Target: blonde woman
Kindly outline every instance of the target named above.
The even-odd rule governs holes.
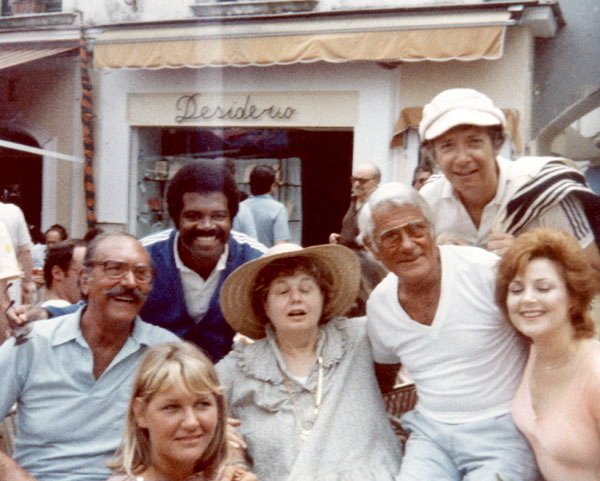
[[[213,365],[194,345],[183,342],[176,342],[157,345],[149,349],[142,360],[133,387],[133,392],[128,411],[123,442],[116,456],[108,465],[119,474],[110,477],[108,481],[255,481],[256,477],[249,471],[244,463],[234,460],[229,466],[235,469],[227,469],[226,406]]]

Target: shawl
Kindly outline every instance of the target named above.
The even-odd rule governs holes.
[[[577,198],[582,205],[595,237],[597,243],[600,242],[600,197],[590,189],[582,172],[570,160],[559,158],[525,157],[518,160],[519,169],[528,170],[531,178],[521,186],[517,190],[508,201],[505,209],[500,212],[503,217],[500,221],[504,231],[513,234],[517,234],[525,228],[529,222],[544,214],[548,209],[556,205],[569,196]]]

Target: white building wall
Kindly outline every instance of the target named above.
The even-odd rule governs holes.
[[[530,138],[533,55],[533,39],[525,27],[510,27],[507,31],[503,57],[496,61],[483,60],[472,62],[432,62],[404,63],[401,68],[401,107],[424,106],[439,92],[449,88],[467,87],[479,90],[492,98],[499,107],[517,109],[521,116],[519,122],[521,138],[526,146]]]
[[[375,64],[310,64],[262,68],[190,69],[101,71],[96,76],[97,142],[96,165],[98,220],[104,223],[132,224],[132,220],[128,218],[128,205],[130,194],[129,178],[131,163],[136,161],[138,152],[131,152],[131,130],[126,120],[127,94],[149,92],[221,92],[253,91],[266,92],[291,91],[355,91],[359,93],[357,121],[354,127],[354,163],[373,161],[382,167],[385,181],[391,176],[390,163],[392,158],[389,143],[399,106],[396,101],[399,75],[397,70],[387,70]],[[337,108],[333,105],[323,105],[324,111]]]

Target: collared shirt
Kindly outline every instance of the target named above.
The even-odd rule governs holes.
[[[305,383],[299,383],[288,370],[276,342],[274,331],[270,325],[266,325],[267,337],[248,345],[237,343],[232,351],[218,363],[216,368],[232,414],[242,420],[240,431],[248,445],[248,453],[254,461],[253,470],[261,481],[329,481],[333,480],[394,481],[399,470],[401,449],[388,421],[373,370],[373,360],[365,330],[366,318],[352,319],[336,318],[321,326],[316,352],[322,358],[322,369],[315,360]],[[322,370],[322,399],[319,408],[315,411],[320,370]],[[306,436],[300,431],[311,428],[310,435]]]
[[[269,194],[262,194],[258,195],[252,195],[239,205],[249,208],[254,218],[258,240],[267,247],[272,247],[275,242],[285,241],[289,241],[291,237],[288,220],[288,215],[287,210],[284,204],[276,200]]]
[[[206,280],[196,272],[184,265],[179,255],[177,246],[180,233],[177,233],[173,247],[175,264],[180,274],[188,314],[198,322],[202,319],[208,310],[210,301],[218,285],[222,273],[226,267],[229,250],[228,244],[225,244],[225,248],[216,265]]]
[[[424,185],[420,192],[430,206],[433,213],[436,237],[442,234],[450,234],[464,239],[471,245],[486,248],[491,230],[497,229],[508,202],[522,185],[531,179],[531,173],[521,167],[520,162],[528,162],[524,160],[510,161],[501,157],[497,157],[497,163],[499,171],[498,184],[496,196],[484,207],[478,228],[474,223],[464,205],[455,193],[451,183],[443,175],[437,175]],[[540,227],[552,228],[565,231],[577,238],[581,246],[585,248],[594,241],[594,236],[587,220],[583,209],[579,201],[575,199],[567,198],[552,207],[525,226],[527,231]]]
[[[17,437],[13,456],[20,466],[26,469],[40,481],[103,481],[111,474],[105,464],[118,446],[121,438],[135,370],[146,348],[159,343],[179,340],[175,335],[159,327],[150,325],[137,318],[130,336],[110,364],[97,380],[93,375],[93,355],[80,329],[81,309],[72,314],[34,323],[28,341],[18,346],[14,345],[14,338],[7,340],[0,348],[0,371],[2,378],[0,393],[0,416],[4,417],[13,405],[17,403]]]

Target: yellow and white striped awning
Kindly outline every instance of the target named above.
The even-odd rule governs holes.
[[[486,11],[449,14],[378,16],[342,18],[286,20],[265,22],[252,21],[240,23],[209,23],[178,27],[130,28],[106,31],[96,39],[94,47],[94,61],[97,68],[121,68],[142,69],[220,67],[225,66],[265,66],[323,61],[335,63],[357,61],[395,62],[497,59],[502,56],[506,26],[514,24],[507,11]]]

